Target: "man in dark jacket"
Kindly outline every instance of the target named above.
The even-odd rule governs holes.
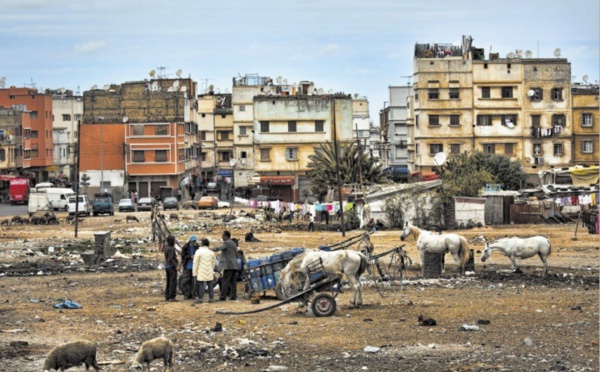
[[[194,254],[198,248],[197,239],[196,235],[192,235],[189,240],[182,248],[181,256],[182,260],[182,267],[183,269],[181,281],[181,289],[184,295],[184,299],[188,300],[194,298],[195,288],[195,281],[192,274]]]
[[[220,294],[220,301],[225,301],[229,291],[231,300],[236,300],[237,293],[236,289],[236,273],[238,269],[237,260],[237,244],[231,240],[231,233],[228,231],[224,231],[222,235],[223,243],[222,245],[212,249],[216,252],[220,252],[219,262],[220,266],[223,271],[223,275],[221,283]]]
[[[175,239],[172,235],[168,235],[166,239],[167,243],[163,248],[164,255],[165,259],[166,283],[165,296],[165,301],[176,301],[177,272],[178,268],[178,264],[177,254],[175,248]]]

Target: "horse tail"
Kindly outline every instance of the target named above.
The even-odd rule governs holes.
[[[465,237],[459,236],[460,244],[461,242],[460,251],[460,257],[461,255],[460,266],[463,270],[470,258],[470,250],[468,242]]]
[[[360,258],[360,262],[359,269],[356,276],[357,280],[366,270],[368,265],[368,261],[365,255],[359,252],[356,253],[358,253]]]

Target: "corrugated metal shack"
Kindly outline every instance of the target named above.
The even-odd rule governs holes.
[[[485,199],[485,225],[501,225],[510,223],[510,207],[515,201],[515,197],[522,195],[516,191],[507,191],[487,187],[481,196]]]

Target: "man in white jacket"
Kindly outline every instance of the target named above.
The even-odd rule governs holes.
[[[214,275],[215,253],[209,249],[209,239],[203,238],[200,246],[194,255],[192,273],[197,281],[198,298],[196,303],[203,303],[203,299],[206,285],[208,287],[209,301],[210,303],[214,302],[214,289],[213,285]]]

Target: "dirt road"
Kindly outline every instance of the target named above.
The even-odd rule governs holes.
[[[399,371],[469,371],[598,370],[599,291],[598,237],[579,229],[576,241],[571,240],[575,225],[545,225],[507,226],[458,231],[468,239],[484,234],[488,237],[544,235],[552,241],[553,252],[550,258],[550,275],[543,279],[541,263],[537,257],[520,262],[523,273],[506,276],[496,273],[509,267],[509,260],[494,253],[484,266],[476,258],[476,275],[458,278],[451,257],[447,257],[447,269],[442,279],[422,279],[414,240],[410,237],[405,248],[416,262],[407,274],[405,282],[384,291],[383,297],[367,282],[364,291],[364,307],[351,309],[349,290],[337,297],[338,309],[332,318],[319,318],[299,312],[295,304],[252,315],[234,316],[216,315],[215,310],[244,310],[272,304],[273,298],[263,298],[259,306],[243,299],[212,304],[194,305],[189,301],[163,303],[164,272],[156,269],[161,260],[150,238],[148,214],[136,213],[142,222],[126,224],[124,216],[88,218],[80,228],[80,238],[74,239],[72,226],[3,226],[0,235],[0,331],[0,355],[3,371],[39,371],[48,350],[66,341],[83,338],[98,342],[98,359],[106,364],[102,370],[129,371],[132,357],[143,341],[162,334],[172,339],[176,346],[176,371],[227,370],[257,371],[287,367],[289,371]],[[338,232],[281,231],[275,224],[255,231],[261,243],[242,243],[241,247],[249,257],[265,256],[283,248],[302,247],[311,248],[344,240]],[[226,228],[242,239],[251,222],[223,224],[209,214],[199,218],[198,212],[180,212],[180,221],[168,224],[182,242],[192,234],[209,237],[214,244],[218,244],[221,231]],[[99,267],[85,267],[77,254],[89,248],[96,230],[110,230],[116,247],[129,258],[113,259]],[[379,231],[371,238],[378,252],[399,245],[399,231]],[[78,310],[61,310],[52,308],[61,299],[73,300],[84,307]],[[436,320],[436,326],[418,326],[418,315]],[[463,324],[479,326],[477,331],[459,331]],[[223,325],[223,332],[210,331],[218,321]],[[48,255],[48,246],[53,246],[56,254]],[[17,341],[27,341],[27,346],[18,346]],[[471,247],[480,251],[482,244]],[[152,366],[162,368],[158,361]]]

